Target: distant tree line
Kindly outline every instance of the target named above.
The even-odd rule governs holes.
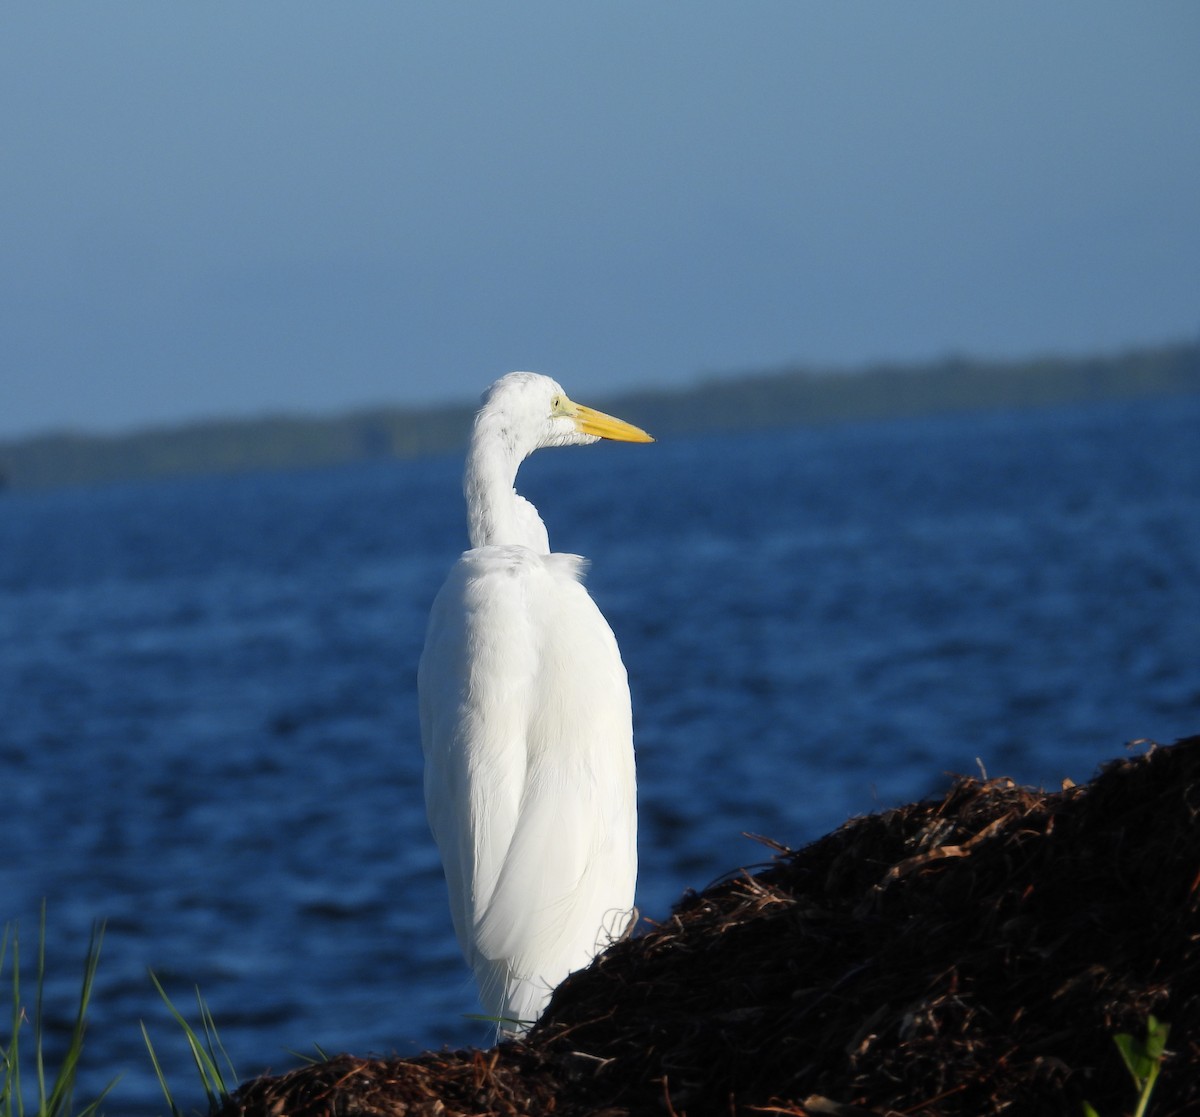
[[[620,405],[640,423],[657,433],[752,429],[859,420],[899,418],[963,411],[1030,408],[1077,402],[1185,394],[1200,391],[1200,344],[1189,343],[1132,350],[1115,355],[1076,358],[1050,357],[1011,361],[985,360],[954,356],[922,364],[881,364],[855,371],[819,371],[793,368],[733,377],[717,377],[682,392],[655,391],[625,396]]]
[[[603,404],[659,435],[726,430],[743,430],[988,409],[1039,407],[1077,401],[1123,399],[1200,392],[1200,343],[1181,343],[1103,356],[1002,361],[952,357],[926,364],[883,364],[856,371],[824,371],[798,368],[710,378],[686,389],[635,392]],[[207,473],[317,466],[373,459],[404,458],[459,450],[465,443],[475,404],[422,408],[378,408],[329,417],[293,416],[207,421],[113,436],[56,433],[0,443],[0,483],[16,489]]]

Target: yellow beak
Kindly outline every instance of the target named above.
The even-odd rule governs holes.
[[[585,406],[572,403],[570,413],[574,419],[578,430],[586,434],[619,441],[647,443],[655,440],[643,430],[625,421]]]

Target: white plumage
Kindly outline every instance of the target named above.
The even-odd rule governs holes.
[[[457,940],[478,981],[484,1013],[501,1021],[501,1031],[517,1035],[539,1016],[555,986],[625,931],[632,917],[636,864],[636,799],[630,699],[626,674],[612,630],[582,585],[584,559],[550,552],[547,533],[535,507],[513,490],[518,465],[537,448],[591,443],[601,438],[648,442],[651,436],[627,423],[573,403],[554,380],[531,373],[512,373],[492,384],[477,415],[463,480],[471,547],[455,564],[433,605],[418,676],[427,812],[444,866]]]

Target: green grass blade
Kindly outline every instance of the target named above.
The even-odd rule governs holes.
[[[196,993],[204,1036],[203,1040],[173,1004],[156,975],[151,971],[150,977],[172,1016],[183,1032],[211,1110],[216,1109],[231,1095],[231,1089],[220,1068],[218,1054],[223,1057],[230,1071],[230,1082],[236,1083],[236,1074],[220,1041],[214,1020],[197,988]],[[160,1080],[174,1114],[178,1113],[160,1072]]]
[[[50,1094],[46,1101],[45,1117],[69,1117],[72,1111],[71,1101],[86,1030],[87,1016],[90,1004],[106,926],[101,922],[93,925],[86,958],[76,1013],[68,1046]],[[100,1097],[91,1103],[83,1112],[94,1110],[113,1087],[118,1079],[114,1078],[105,1088]]]
[[[182,1112],[176,1104],[172,1095],[163,1070],[144,1022],[140,1023],[143,1037],[158,1081],[171,1112],[172,1117],[183,1117]]]
[[[175,1021],[182,1031],[188,1044],[189,1050],[201,1080],[202,1086],[211,1106],[216,1098],[214,1077],[204,1048],[190,1024],[174,1005],[156,975],[151,971],[150,978]]]
[[[217,1080],[223,1096],[230,1094],[229,1083],[236,1084],[238,1076],[230,1058],[219,1036],[214,1019],[197,986],[195,992],[205,1035],[205,1044],[211,1066],[218,1071]],[[219,1066],[222,1059],[228,1072],[228,1078],[219,1072]]]
[[[43,1036],[44,1032],[43,998],[45,971],[45,901],[43,900],[40,915],[36,981],[35,985],[36,989],[34,1029],[35,1063],[38,1091],[39,1117],[46,1113],[45,1073],[44,1066]]]
[[[5,1099],[5,1117],[23,1117],[24,1112],[20,1080],[20,1030],[24,1021],[20,992],[20,962],[19,939],[14,930],[11,937],[12,947],[12,1009],[9,1047],[6,1052]],[[6,942],[10,931],[6,926]]]
[[[37,1117],[95,1117],[100,1105],[116,1083],[115,1077],[95,1099],[79,1110],[74,1108],[73,1095],[86,1027],[86,1022],[103,936],[103,924],[94,925],[89,945],[78,1007],[67,1049],[51,1084],[47,1073],[44,1045],[45,1026],[44,999],[46,970],[45,947],[45,907],[41,914],[35,981],[35,1011],[32,1023],[27,1017],[22,1004],[19,939],[17,933],[6,926],[0,949],[0,974],[11,942],[12,958],[10,983],[12,994],[12,1031],[7,1048],[0,1048],[0,1060],[3,1072],[0,1076],[0,1117],[24,1117],[25,1109],[21,1086],[21,1030],[28,1024],[33,1025],[33,1058],[37,1084]]]
[[[11,1117],[11,1077],[9,1053],[12,1041],[9,1047],[0,1046],[0,1093],[0,1117]],[[0,979],[3,979],[4,964],[7,954],[9,938],[9,926],[5,925],[3,936],[0,940]]]
[[[330,1057],[319,1044],[313,1044],[314,1048],[317,1054],[315,1056],[289,1049],[285,1049],[286,1053],[295,1058],[309,1065],[315,1065],[321,1062],[328,1062]]]

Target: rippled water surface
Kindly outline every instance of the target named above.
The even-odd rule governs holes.
[[[454,940],[421,795],[415,676],[429,602],[465,540],[457,459],[5,496],[0,502],[0,782],[5,850],[0,862],[0,921],[18,920],[28,960],[46,899],[51,1023],[68,1019],[91,923],[108,921],[85,1059],[85,1089],[122,1073],[109,1112],[163,1113],[138,1028],[146,1020],[186,1102],[196,1091],[180,1042],[146,975],[152,968],[182,1004],[200,986],[241,1077],[296,1064],[295,1051],[401,1052],[486,1039]],[[942,790],[950,772],[1003,774],[1042,785],[1084,779],[1132,738],[1175,739],[1200,727],[1200,401],[1189,399],[704,438],[540,453],[522,470],[521,489],[540,506],[555,548],[591,557],[590,587],[620,639],[633,686],[641,798],[641,912],[661,918],[681,891],[768,856],[745,832],[798,845],[859,814]]]

